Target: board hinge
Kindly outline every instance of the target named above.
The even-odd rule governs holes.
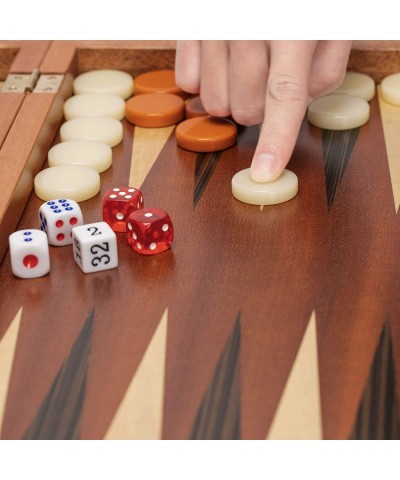
[[[1,92],[25,93],[57,93],[65,75],[55,74],[41,74],[39,69],[35,69],[29,74],[20,74],[12,73],[8,75],[4,83]]]

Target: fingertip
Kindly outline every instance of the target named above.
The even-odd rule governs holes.
[[[275,153],[273,152],[268,152],[266,153],[256,153],[252,163],[250,171],[252,180],[259,183],[271,182],[278,178],[282,172]]]

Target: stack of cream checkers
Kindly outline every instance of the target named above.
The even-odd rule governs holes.
[[[344,80],[340,86],[330,94],[319,98],[315,100],[309,105],[308,112],[308,119],[312,124],[321,128],[332,130],[342,130],[360,127],[368,121],[369,117],[369,101],[375,96],[375,83],[373,79],[367,75],[354,72],[347,72]],[[381,81],[379,89],[381,99],[386,102],[396,106],[400,106],[400,73],[395,73],[386,77]]]
[[[125,115],[125,100],[133,94],[133,79],[128,73],[116,70],[97,70],[80,74],[73,82],[74,96],[70,97],[64,104],[64,114],[65,120],[60,129],[60,143],[52,147],[48,153],[48,162],[49,168],[43,170],[35,178],[35,194],[45,201],[65,197],[80,202],[95,196],[100,190],[100,173],[108,169],[112,164],[112,148],[119,144],[123,138],[123,129],[121,121]]]
[[[329,95],[323,96],[315,100],[309,105],[307,115],[309,122],[318,127],[329,130],[346,130],[360,127],[368,121],[370,116],[370,107],[368,102],[375,96],[375,83],[373,79],[367,75],[355,72],[347,72],[341,85]]]

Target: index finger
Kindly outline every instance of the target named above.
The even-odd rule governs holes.
[[[270,57],[271,61],[266,95],[264,119],[260,134],[260,136],[251,167],[251,176],[254,181],[261,182],[272,181],[279,177],[287,164],[293,151],[301,124],[309,102],[308,88],[310,69],[317,41],[273,41],[271,45]]]

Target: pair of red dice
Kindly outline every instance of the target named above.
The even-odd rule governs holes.
[[[103,220],[109,224],[113,231],[118,232],[126,232],[129,245],[136,252],[146,255],[157,254],[169,249],[172,244],[174,236],[174,228],[170,217],[165,211],[155,208],[144,208],[144,200],[141,191],[133,187],[116,187],[107,191],[103,198]]]

